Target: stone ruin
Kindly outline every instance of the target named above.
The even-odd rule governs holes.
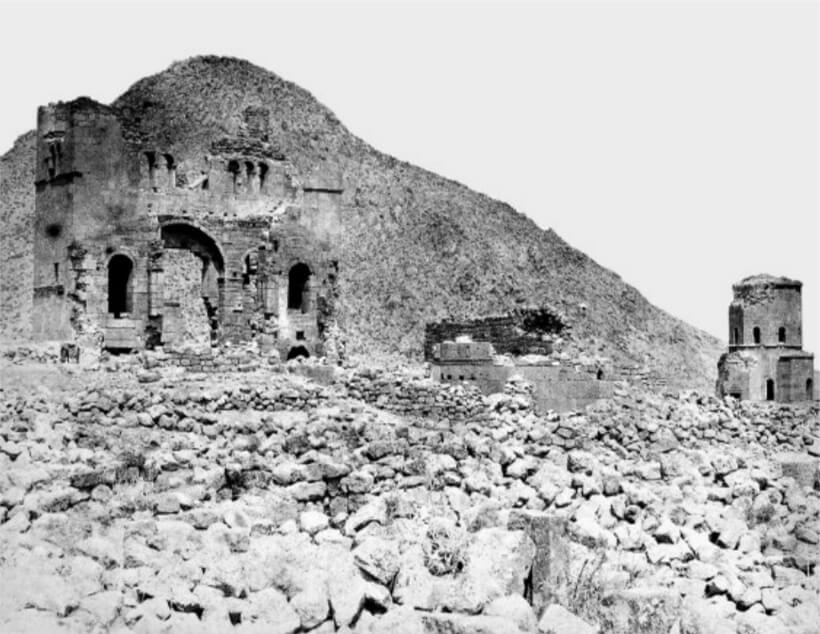
[[[426,330],[425,351],[432,364],[433,379],[450,383],[468,382],[475,385],[485,394],[503,393],[509,380],[518,378],[532,384],[534,405],[537,412],[579,410],[613,394],[612,365],[607,359],[584,359],[575,355],[570,361],[553,356],[554,346],[553,341],[567,335],[569,328],[560,317],[545,308],[521,310],[514,314],[460,322],[446,321],[428,325]]]
[[[818,398],[817,375],[813,368],[814,354],[802,350],[802,333],[801,282],[783,277],[759,275],[746,278],[733,286],[734,298],[729,307],[729,349],[718,361],[717,395],[721,397],[729,395],[742,400],[789,402],[809,401]]]
[[[332,323],[338,261],[331,244],[340,227],[341,176],[329,170],[301,174],[271,143],[241,132],[213,143],[207,155],[196,155],[179,146],[167,147],[136,132],[139,114],[83,99],[41,107],[38,112],[34,244],[34,275],[32,329],[34,340],[67,340],[86,348],[125,351],[159,347],[207,349],[212,345],[258,341],[268,348],[277,348],[283,358],[322,354],[325,330]],[[269,113],[258,108],[245,111],[246,129]]]

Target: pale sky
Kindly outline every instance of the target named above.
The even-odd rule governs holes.
[[[803,280],[804,346],[820,355],[820,10],[817,2],[685,2],[399,3],[131,3],[0,3],[0,64],[4,99],[0,124],[0,152],[5,152],[18,135],[34,127],[37,105],[86,95],[108,104],[142,76],[163,70],[174,61],[198,54],[223,54],[245,58],[309,90],[353,132],[382,151],[451,178],[509,204],[619,274],[659,307],[726,340],[731,284],[748,275],[765,272]]]

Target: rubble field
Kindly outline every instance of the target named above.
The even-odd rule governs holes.
[[[529,384],[512,380],[504,393],[485,397],[469,386],[436,384],[419,368],[385,370],[271,363],[205,374],[138,362],[135,357],[111,359],[91,368],[56,364],[47,358],[0,358],[0,632],[191,632],[467,634],[536,633],[808,633],[820,631],[820,429],[817,403],[789,405],[739,402],[694,392],[656,394],[617,384],[614,397],[578,413],[535,415]]]

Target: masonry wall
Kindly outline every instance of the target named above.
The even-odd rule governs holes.
[[[730,329],[729,336],[730,346],[752,346],[756,345],[773,346],[781,345],[798,348],[802,347],[802,317],[800,286],[779,286],[756,284],[747,286],[738,285],[734,287],[734,299],[729,308],[729,321]],[[760,329],[760,345],[754,342],[754,328]],[[778,334],[781,327],[785,328],[785,342],[780,343]],[[740,341],[735,340],[735,331],[740,335]]]
[[[444,341],[451,341],[462,335],[470,336],[474,341],[483,341],[492,343],[496,353],[518,356],[528,354],[538,354],[547,355],[552,352],[552,343],[543,337],[562,332],[566,327],[560,317],[545,309],[521,311],[515,314],[463,321],[444,321],[427,324],[425,330],[424,352],[426,361],[432,359],[435,345]]]
[[[34,217],[34,182],[36,133],[32,131],[18,138],[11,150],[0,159],[0,249],[0,327],[0,341],[17,341],[29,339],[31,335],[33,264],[32,228]]]
[[[584,370],[560,366],[526,365],[511,366],[475,363],[449,363],[433,366],[433,378],[448,383],[466,383],[475,385],[485,394],[502,393],[509,378],[516,375],[531,383],[534,389],[533,398],[536,410],[540,413],[550,410],[557,411],[580,410],[599,399],[611,397],[613,393],[613,385],[611,381],[598,379],[596,369]]]

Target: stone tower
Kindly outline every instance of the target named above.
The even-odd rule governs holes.
[[[811,400],[815,397],[813,354],[802,350],[802,333],[801,282],[783,277],[759,275],[746,278],[733,286],[734,297],[729,307],[729,351],[722,355],[718,364],[717,392],[719,396],[730,395],[740,399],[788,402]]]

